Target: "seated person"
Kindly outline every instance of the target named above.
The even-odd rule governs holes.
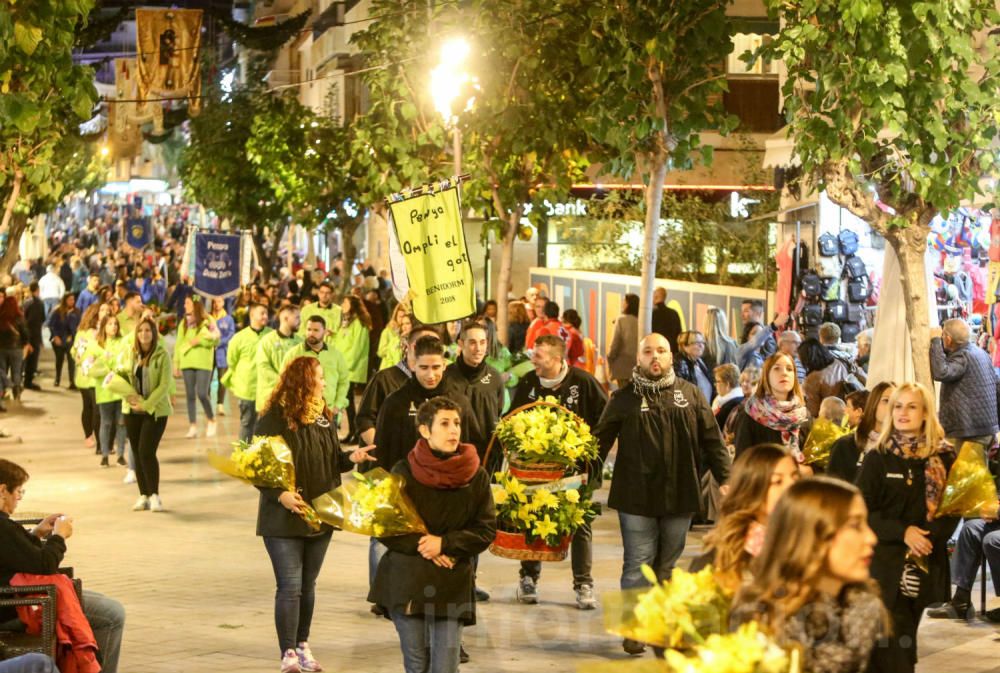
[[[60,673],[49,656],[38,653],[31,653],[5,660],[0,660],[0,673]]]
[[[933,618],[945,618],[968,620],[975,617],[975,609],[972,604],[971,592],[984,555],[993,581],[995,594],[1000,596],[1000,520],[967,519],[962,526],[951,562],[952,581],[956,587],[952,599],[941,607],[929,609],[927,615]],[[1000,623],[1000,608],[995,608],[984,613],[983,618],[992,623]]]
[[[72,518],[54,513],[47,517],[30,532],[11,519],[24,493],[23,486],[30,476],[23,468],[11,461],[0,459],[0,586],[9,586],[12,577],[19,573],[50,575],[57,573],[66,551],[66,540],[73,534]],[[84,614],[89,622],[98,647],[98,657],[104,673],[117,673],[125,616],[123,606],[117,601],[95,592],[84,590],[82,604]],[[12,608],[0,611],[0,624],[17,618],[16,611]]]

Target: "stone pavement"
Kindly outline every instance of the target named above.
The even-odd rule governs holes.
[[[10,413],[0,415],[0,425],[15,436],[0,439],[0,456],[20,463],[32,474],[20,512],[64,512],[75,517],[75,535],[70,539],[66,564],[74,566],[86,587],[112,595],[124,603],[128,613],[121,667],[122,673],[272,672],[278,670],[278,654],[272,619],[274,580],[261,540],[255,536],[256,490],[216,473],[205,461],[206,446],[223,446],[235,436],[239,420],[230,399],[216,438],[187,440],[183,395],[178,395],[159,453],[162,470],[161,494],[167,513],[130,512],[137,493],[134,485],[123,485],[124,467],[99,468],[99,458],[83,444],[78,393],[52,387],[52,354],[47,349],[43,357],[42,392],[25,391],[21,405],[10,403]],[[574,671],[579,664],[625,660],[618,638],[603,633],[601,611],[581,612],[574,607],[569,562],[544,565],[539,606],[521,606],[513,599],[518,564],[485,553],[480,564],[480,584],[492,593],[492,601],[479,605],[479,625],[466,631],[465,643],[473,658],[462,673],[513,671]],[[339,532],[334,536],[319,583],[311,644],[327,671],[377,673],[402,671],[397,638],[390,622],[372,616],[364,599],[367,591],[367,538]],[[1000,648],[996,629],[982,622],[969,626],[926,619],[920,633],[921,673],[1000,671]],[[616,589],[622,559],[617,519],[611,511],[594,523],[594,570],[598,594]],[[698,554],[697,534],[690,540],[685,557]],[[1000,599],[990,598],[990,607],[1000,606]]]

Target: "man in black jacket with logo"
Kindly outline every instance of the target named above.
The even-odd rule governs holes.
[[[532,356],[534,371],[527,374],[518,382],[511,408],[516,408],[549,396],[555,397],[560,404],[579,416],[594,429],[607,401],[607,395],[594,377],[582,369],[570,366],[565,359],[566,343],[558,337],[544,334],[536,340]],[[592,531],[589,523],[577,529],[571,544],[571,558],[577,607],[586,610],[597,608],[593,591],[592,562]],[[541,563],[536,561],[522,561],[516,599],[522,603],[534,604],[538,601],[536,585],[540,576]]]
[[[619,512],[624,551],[624,564],[620,582],[623,590],[647,584],[640,570],[643,564],[653,566],[659,580],[668,579],[684,548],[692,517],[701,509],[700,468],[706,463],[718,483],[723,484],[729,476],[730,457],[721,440],[719,429],[707,400],[697,387],[674,374],[670,345],[663,336],[653,333],[642,339],[631,384],[613,394],[596,428],[601,458],[605,458],[617,441],[618,452],[607,506]],[[645,646],[627,639],[622,646],[631,654],[641,653]]]

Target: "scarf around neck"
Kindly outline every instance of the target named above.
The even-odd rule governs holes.
[[[660,392],[674,385],[676,378],[673,369],[669,369],[660,377],[656,379],[648,378],[642,374],[642,371],[637,364],[633,369],[632,374],[632,380],[633,388],[636,394],[643,398],[652,399],[658,396]]]
[[[887,452],[907,460],[925,460],[924,468],[925,482],[925,501],[928,522],[933,519],[944,491],[947,478],[947,471],[938,453],[950,450],[949,446],[943,443],[937,450],[925,459],[919,455],[922,437],[907,437],[894,430],[889,437],[885,448]],[[907,479],[907,484],[911,483],[912,477]]]
[[[741,388],[737,386],[724,395],[719,395],[713,400],[711,405],[713,413],[717,414],[726,403],[732,400],[744,397],[743,396],[743,392]]]
[[[445,454],[432,450],[427,440],[420,438],[407,457],[414,478],[424,486],[440,489],[455,489],[466,485],[473,479],[480,465],[480,461],[474,445],[461,442],[455,454]]]
[[[786,401],[779,401],[770,395],[759,397],[753,395],[745,404],[745,408],[749,416],[758,423],[770,429],[781,433],[782,442],[789,450],[792,455],[800,464],[804,462],[804,456],[799,447],[799,435],[801,427],[809,420],[809,414],[802,401],[796,398]]]
[[[539,373],[539,380],[542,387],[549,389],[557,388],[566,378],[569,372],[569,368],[567,363],[563,360],[559,374],[555,377],[550,379],[542,377]]]

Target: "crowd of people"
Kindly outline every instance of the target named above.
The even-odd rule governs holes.
[[[18,263],[0,305],[0,385],[12,400],[37,386],[37,360],[46,327],[55,358],[55,383],[79,390],[83,439],[109,469],[113,452],[139,491],[133,510],[164,512],[156,453],[183,381],[189,438],[217,435],[216,417],[235,406],[241,441],[261,434],[282,436],[291,450],[300,492],[261,489],[257,525],[276,577],[275,618],[282,673],[323,670],[308,645],[317,584],[333,529],[310,529],[298,514],[312,498],[337,486],[344,471],[380,467],[400,475],[430,533],[370,539],[368,600],[374,613],[393,621],[407,673],[452,672],[471,655],[462,647],[462,630],[476,623],[475,603],[490,597],[475,581],[478,558],[494,537],[497,520],[489,484],[500,454],[486,454],[495,428],[505,411],[551,396],[593,428],[602,461],[614,462],[607,502],[621,524],[622,589],[645,586],[644,564],[667,581],[683,554],[693,523],[712,525],[694,567],[711,566],[734,597],[733,625],[750,618],[768,625],[781,643],[802,645],[805,670],[824,673],[913,671],[921,617],[968,618],[972,585],[984,554],[1000,589],[1000,530],[995,521],[934,516],[956,450],[964,441],[995,449],[998,375],[964,321],[948,320],[931,343],[931,371],[941,386],[940,414],[932,391],[917,383],[867,380],[872,333],[846,347],[836,323],[823,324],[817,338],[803,339],[786,313],[767,321],[761,301],[743,303],[738,337],[721,309],[708,310],[704,331],[686,329],[661,288],[654,293],[653,332],[641,334],[639,297],[626,294],[605,355],[581,331],[581,316],[533,287],[510,301],[506,345],[496,332],[496,301],[483,302],[478,316],[449,325],[422,325],[370,265],[330,271],[294,265],[268,284],[259,279],[229,299],[201,298],[180,270],[181,244],[162,223],[154,252],[133,251],[122,244],[97,253],[64,240],[45,266]],[[17,574],[54,572],[72,529],[69,517],[49,518],[30,535],[10,521],[28,475],[20,467],[0,460],[0,584]],[[576,608],[595,610],[591,525],[578,528],[569,547]],[[831,445],[829,463],[813,463],[804,448],[817,418],[848,425],[852,431]],[[518,603],[538,603],[542,563],[523,561],[515,584]],[[533,367],[508,391],[509,375],[490,363],[523,351]],[[96,643],[105,671],[115,672],[122,620],[114,636]],[[123,397],[102,382],[119,375],[132,390]],[[647,644],[625,639],[624,651],[639,656]],[[588,463],[578,469],[599,482],[604,472]],[[949,539],[958,545],[949,562]],[[165,336],[176,334],[171,353]]]

